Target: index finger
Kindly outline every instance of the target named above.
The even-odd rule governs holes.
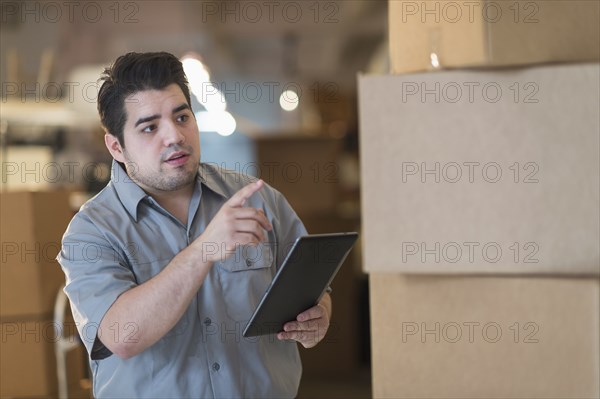
[[[256,181],[245,186],[234,194],[226,203],[231,207],[242,207],[245,203],[249,197],[259,190],[264,186],[264,182],[261,180]]]

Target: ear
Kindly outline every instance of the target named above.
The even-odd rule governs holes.
[[[123,149],[116,136],[109,133],[105,133],[104,140],[107,148],[111,154],[114,159],[119,162],[124,163],[126,162],[123,153]]]

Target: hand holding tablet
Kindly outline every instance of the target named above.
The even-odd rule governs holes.
[[[318,319],[320,315],[315,315],[322,309],[318,304],[359,236],[356,232],[346,233],[326,234],[302,236],[297,239],[264,295],[244,330],[243,336],[248,337],[281,333],[284,329],[285,324],[291,322],[303,322],[308,320],[295,320],[298,316],[304,314],[310,319]],[[292,332],[297,327],[303,327],[297,323],[290,325]]]

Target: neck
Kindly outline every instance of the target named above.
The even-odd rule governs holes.
[[[187,219],[189,210],[189,206],[193,192],[195,181],[179,189],[172,191],[150,190],[143,188],[150,195],[166,210],[179,220],[182,224],[187,225]]]

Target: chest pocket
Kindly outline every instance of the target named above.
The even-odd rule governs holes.
[[[248,246],[238,247],[235,253],[225,260],[216,264],[219,272],[219,280],[222,288],[226,311],[230,319],[237,321],[245,321],[249,320],[254,310],[274,277],[275,269],[272,249],[268,245],[262,244],[258,246]]]

